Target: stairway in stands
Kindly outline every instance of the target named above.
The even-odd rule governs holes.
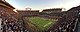
[[[78,21],[77,29],[78,31],[76,32],[80,32],[80,16],[79,14]]]
[[[80,32],[80,16],[77,21],[78,21],[77,25],[76,30],[75,32]]]
[[[75,31],[73,32],[80,32],[80,23],[79,19],[75,20],[77,21],[76,28],[75,26]]]
[[[77,28],[78,31],[76,32],[80,32],[80,22],[78,22],[78,27],[77,25],[78,30]]]

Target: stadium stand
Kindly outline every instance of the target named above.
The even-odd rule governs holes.
[[[40,10],[16,10],[19,12],[17,13],[12,10],[15,9],[15,8],[5,1],[2,1],[0,0],[0,19],[2,19],[1,22],[1,28],[0,26],[1,30],[0,31],[5,32],[30,32],[28,31],[33,32],[80,32],[80,25],[79,27],[80,23],[79,21],[80,21],[80,15],[79,16],[80,10],[80,6],[74,7],[70,9],[67,11],[62,11],[62,8],[46,9],[45,9],[41,12],[38,11]],[[27,22],[23,21],[26,19],[23,18],[25,17],[39,17],[51,19],[58,19],[58,21],[51,26],[50,27],[49,29],[42,31],[36,30],[35,26],[29,26],[33,24],[28,23],[29,21],[29,19],[26,20]],[[34,23],[34,25],[35,25],[35,24]],[[78,20],[78,19],[79,19],[79,20]]]
[[[0,17],[2,20],[0,25],[1,25],[1,29],[0,29],[0,32],[18,32],[18,31],[23,31],[23,28],[21,28],[21,26],[18,24],[18,20],[20,16],[19,17],[17,13],[13,11],[13,9],[16,9],[8,3],[5,1],[0,0]],[[21,30],[22,29],[22,30]]]
[[[61,17],[58,21],[58,23],[54,24],[56,25],[52,27],[46,32],[74,32],[76,28],[77,22],[79,21],[76,21],[78,16],[78,13],[80,9],[79,10],[79,6],[77,7],[74,8],[74,7],[67,11],[65,11],[67,12],[62,15],[62,19]]]

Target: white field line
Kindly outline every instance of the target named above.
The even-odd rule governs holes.
[[[45,27],[53,22],[49,22],[49,23],[43,26],[44,27]]]

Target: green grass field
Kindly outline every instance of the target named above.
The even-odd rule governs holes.
[[[29,17],[29,21],[33,24],[40,30],[44,30],[48,29],[51,25],[55,23],[56,22],[52,19],[48,19],[39,17]]]

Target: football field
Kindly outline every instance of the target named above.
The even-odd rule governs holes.
[[[28,18],[30,22],[36,26],[39,30],[44,30],[48,29],[51,25],[55,23],[56,22],[52,19],[48,19],[39,17],[30,17]]]

